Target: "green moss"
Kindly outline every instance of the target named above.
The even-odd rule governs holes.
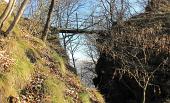
[[[64,83],[59,80],[55,78],[50,77],[50,79],[49,77],[46,81],[45,79],[45,86],[47,93],[47,95],[51,96],[50,97],[49,101],[51,102],[49,103],[66,103],[66,101],[64,97],[65,86]]]
[[[25,42],[17,41],[19,42],[15,41],[15,46],[17,47],[13,49],[12,59],[13,57],[15,61],[15,65],[13,67],[12,71],[10,75],[14,75],[14,74],[16,75],[12,77],[15,78],[17,80],[21,80],[20,83],[23,84],[24,84],[30,81],[31,77],[31,75],[32,75],[34,71],[34,67],[33,66],[30,62],[28,58],[26,57],[25,52],[25,51],[29,46],[24,43]]]
[[[65,63],[62,57],[60,57],[54,50],[51,55],[52,55],[52,56],[55,60],[55,61],[59,62],[59,65],[58,65],[60,69],[60,73],[61,71],[62,75],[65,75],[66,71]]]
[[[86,93],[80,93],[79,95],[82,102],[83,103],[91,103],[89,95]]]
[[[72,98],[72,97],[67,96],[65,99],[67,100],[67,103],[75,103]]]
[[[3,92],[3,100],[1,101],[5,102],[10,95],[17,97],[20,89],[24,87],[26,84],[30,82],[32,74],[33,74],[34,70],[34,66],[30,63],[28,59],[25,55],[25,48],[27,48],[26,43],[24,46],[24,42],[18,42],[14,40],[9,42],[8,46],[10,46],[9,49],[11,57],[12,58],[14,59],[14,63],[12,67],[10,67],[9,72],[6,72],[2,74],[0,74],[0,91]]]

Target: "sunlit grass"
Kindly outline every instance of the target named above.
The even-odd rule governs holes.
[[[50,96],[49,101],[51,103],[66,103],[66,101],[64,97],[65,85],[64,83],[59,80],[55,79],[57,78],[50,77],[46,80],[45,81],[45,88],[47,92],[47,96],[48,94]]]
[[[54,59],[58,62],[59,62],[58,66],[59,66],[60,69],[59,69],[63,76],[64,74],[65,76],[66,70],[65,63],[62,57],[58,55],[55,51],[52,51],[52,54],[51,54]]]
[[[34,71],[34,67],[33,66],[29,61],[27,57],[25,55],[25,48],[29,46],[24,46],[24,45],[14,40],[12,41],[8,42],[10,47],[8,47],[8,51],[10,52],[11,58],[15,59],[14,60],[14,63],[12,67],[10,67],[10,71],[8,72],[6,72],[0,75],[0,91],[3,92],[3,96],[4,100],[2,101],[6,101],[8,97],[12,95],[13,96],[18,97],[19,90],[24,87],[27,83],[29,83],[32,78],[31,77]]]
[[[86,93],[80,93],[79,95],[82,102],[83,103],[91,103],[89,95]]]

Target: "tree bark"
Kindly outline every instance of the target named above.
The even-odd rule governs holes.
[[[6,36],[11,33],[13,29],[18,22],[22,15],[28,2],[30,1],[28,0],[24,0],[21,5],[21,7],[20,7],[18,12],[13,21],[5,33],[5,37]]]
[[[48,34],[49,27],[50,25],[50,21],[52,14],[52,13],[54,6],[55,0],[51,0],[51,3],[49,9],[47,18],[46,23],[44,27],[44,29],[42,33],[42,40],[45,41],[46,41]]]
[[[143,89],[143,93],[142,102],[140,103],[145,103],[146,101],[146,91],[147,87],[144,87]]]
[[[13,0],[13,3],[9,12],[6,17],[2,22],[0,26],[0,30],[1,28],[2,30],[3,24],[12,13],[13,11],[16,0]]]
[[[0,17],[0,29],[2,29],[3,22],[9,17],[11,12],[12,12],[12,8],[14,7],[15,1],[16,0],[10,0],[7,6],[4,11]]]

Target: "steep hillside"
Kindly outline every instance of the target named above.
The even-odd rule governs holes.
[[[156,11],[152,13],[145,12],[131,18],[120,25],[119,24],[112,27],[112,32],[103,36],[99,36],[98,43],[98,48],[100,51],[100,56],[97,63],[96,68],[97,77],[94,79],[94,83],[105,97],[106,102],[111,103],[114,101],[114,103],[169,103],[170,95],[170,35],[170,13],[167,9],[166,12],[158,12]],[[157,1],[163,1],[159,0]]]
[[[0,41],[0,103],[104,103],[102,96],[95,89],[91,89],[87,88],[81,84],[79,78],[75,74],[71,73],[65,65],[65,59],[58,54],[52,48],[48,46],[48,44],[37,38],[29,34],[28,30],[22,29],[21,25],[17,25],[12,33],[10,37],[5,38],[1,36]],[[13,18],[11,16],[4,25],[2,30],[6,29]],[[0,15],[5,6],[4,4],[0,4]]]

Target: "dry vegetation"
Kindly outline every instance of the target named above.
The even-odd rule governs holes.
[[[121,80],[123,77],[127,78],[128,76],[129,80],[134,80],[138,85],[140,87],[143,89],[143,98],[141,103],[145,103],[146,91],[149,86],[156,87],[154,88],[159,88],[156,92],[160,92],[160,88],[159,85],[155,84],[154,85],[155,77],[157,77],[158,76],[160,72],[169,72],[169,66],[170,62],[169,58],[170,48],[169,46],[170,42],[170,37],[167,31],[169,26],[168,26],[164,24],[166,19],[163,15],[157,15],[151,16],[143,14],[144,16],[143,18],[140,14],[140,19],[137,17],[132,20],[126,22],[121,25],[117,25],[113,27],[111,33],[100,36],[96,44],[100,51],[106,55],[112,60],[116,62],[115,67],[111,67],[115,70],[113,73],[113,79],[119,77]]]

